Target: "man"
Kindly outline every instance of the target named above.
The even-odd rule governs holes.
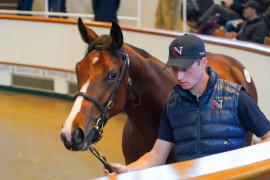
[[[183,0],[169,0],[171,1],[165,0],[159,0],[158,3],[156,11],[155,28],[169,30],[182,30],[182,24],[179,12],[179,7],[182,1]]]
[[[243,15],[246,19],[243,24],[239,32],[238,33],[236,38],[240,40],[247,41],[249,41],[257,43],[264,43],[264,38],[267,36],[268,32],[268,27],[266,23],[258,17],[258,14],[260,10],[260,6],[256,1],[250,0],[252,1],[248,1],[244,6],[244,8]]]
[[[119,173],[151,167],[164,164],[171,149],[175,148],[177,162],[196,158],[240,148],[246,146],[247,138],[247,131],[250,131],[262,138],[261,142],[270,141],[270,123],[259,109],[254,100],[244,91],[240,85],[224,80],[218,79],[217,74],[213,69],[207,66],[207,59],[205,55],[205,49],[203,41],[199,38],[193,35],[184,35],[176,38],[170,45],[169,50],[169,58],[166,67],[172,67],[178,79],[178,83],[171,91],[165,103],[163,115],[161,120],[158,138],[151,150],[136,161],[126,166],[115,163],[110,164],[115,172]]]
[[[32,11],[33,0],[18,0],[18,3],[17,10]]]
[[[49,11],[52,12],[66,12],[66,0],[49,0],[48,3],[49,7]]]
[[[65,8],[66,0],[50,0],[48,1],[49,11],[52,12],[66,12],[66,6]],[[17,9],[20,10],[32,11],[33,1],[34,0],[18,0],[18,4]]]
[[[204,24],[205,23],[209,20],[212,19],[216,19],[218,20],[218,24],[223,25],[225,25],[226,22],[230,20],[237,19],[241,16],[241,10],[242,12],[241,6],[238,4],[242,3],[243,0],[236,1],[230,0],[224,0],[223,2],[222,0],[222,5],[218,4],[214,4],[200,17],[198,21],[200,25]],[[238,14],[239,12],[240,14]]]
[[[92,6],[94,14],[94,20],[97,21],[109,22],[114,21],[118,22],[117,13],[118,10],[120,6],[120,0],[92,0]]]
[[[187,13],[186,11],[187,17],[187,24],[192,28],[197,28],[198,24],[198,22],[197,22],[200,16],[201,17],[214,3],[214,1],[212,0],[188,0],[190,1],[186,1],[186,5]],[[181,9],[181,16],[183,13],[183,9]]]

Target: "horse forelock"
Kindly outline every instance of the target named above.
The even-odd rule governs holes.
[[[112,38],[108,35],[102,35],[100,36],[95,39],[90,43],[89,44],[87,51],[87,53],[93,49],[95,49],[99,47],[102,47],[102,49],[109,49],[113,47],[112,44]]]
[[[114,43],[113,45],[113,41],[110,35],[101,35],[95,39],[90,43],[88,44],[88,48],[87,48],[85,56],[86,56],[94,50],[105,50],[110,53],[110,55],[114,56],[115,57],[119,56],[117,51],[117,47],[115,47]],[[98,62],[96,61],[100,58],[95,58],[95,61],[93,62]]]
[[[108,48],[112,45],[112,37],[111,39],[110,35],[102,35],[100,36],[94,40],[93,44],[96,45],[101,45]]]

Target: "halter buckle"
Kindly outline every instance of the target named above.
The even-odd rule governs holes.
[[[113,101],[111,100],[110,100],[107,105],[108,110],[110,110],[111,109],[113,105]]]
[[[128,82],[129,86],[132,86],[133,85],[132,80],[129,76],[128,78]]]

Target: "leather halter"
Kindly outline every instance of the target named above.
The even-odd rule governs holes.
[[[95,98],[86,94],[87,93],[80,92],[76,93],[74,97],[74,101],[78,96],[81,96],[88,101],[92,102],[97,108],[101,113],[97,121],[95,126],[91,129],[87,137],[87,145],[89,145],[98,142],[101,138],[103,133],[103,129],[108,120],[109,116],[109,110],[113,107],[113,103],[115,99],[118,90],[121,83],[124,78],[124,77],[128,70],[129,63],[129,59],[128,54],[121,50],[116,50],[117,54],[119,54],[121,57],[123,61],[123,65],[121,68],[120,75],[114,87],[113,91],[109,100],[105,106],[104,106]],[[102,46],[103,45],[96,45],[90,44],[88,48],[88,52],[89,52],[95,49],[96,50],[114,50],[115,52],[115,49],[110,48]],[[129,78],[129,85],[131,85],[130,81],[131,81]]]

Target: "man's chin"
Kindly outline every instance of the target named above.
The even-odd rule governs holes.
[[[180,83],[179,85],[182,89],[186,90],[190,90],[190,85],[186,83]]]

